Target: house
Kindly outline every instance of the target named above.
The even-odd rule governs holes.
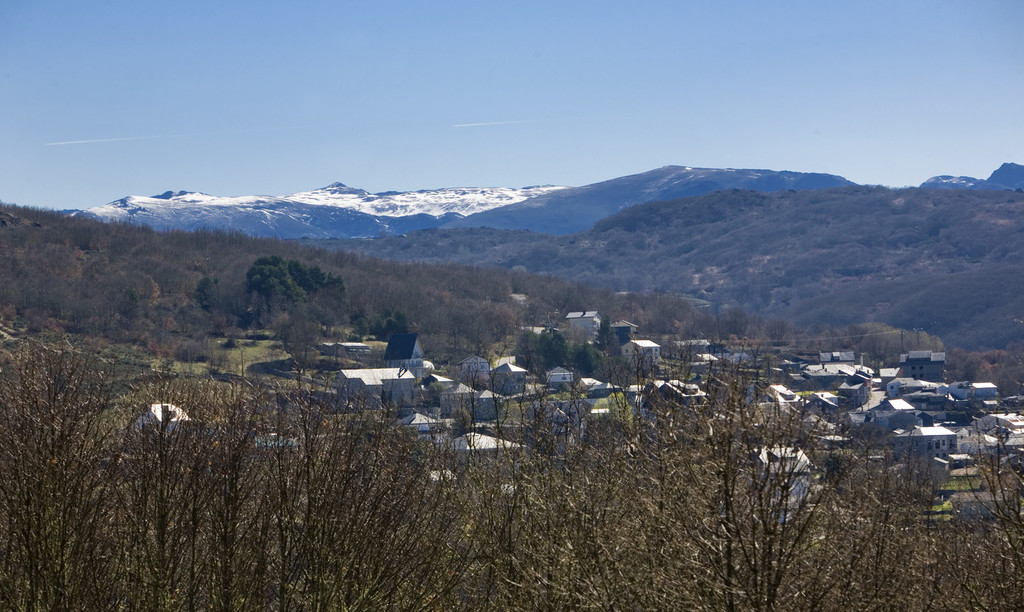
[[[190,420],[188,414],[182,409],[172,404],[166,403],[154,403],[135,420],[134,427],[137,430],[143,430],[151,428],[170,432],[178,428]]]
[[[914,406],[899,398],[885,400],[865,413],[864,423],[873,423],[887,430],[912,427],[916,425],[921,425],[921,421]]]
[[[971,383],[963,381],[940,385],[937,389],[937,393],[941,393],[949,396],[955,400],[966,400],[970,397]]]
[[[470,384],[479,385],[485,384],[490,378],[491,367],[489,361],[479,356],[472,356],[463,360],[456,365],[452,367],[452,375],[459,380]]]
[[[911,378],[939,383],[943,381],[945,361],[945,353],[928,351],[911,351],[900,356],[900,367],[902,376]]]
[[[398,425],[408,428],[417,435],[418,439],[425,440],[436,441],[440,438],[442,433],[446,426],[443,420],[427,416],[417,412],[413,412],[412,414],[398,421]]]
[[[632,340],[633,335],[637,332],[638,326],[630,322],[623,320],[610,324],[610,327],[615,334],[619,346],[621,346]]]
[[[433,373],[425,376],[420,382],[421,386],[425,389],[428,389],[432,387],[438,389],[442,392],[452,389],[457,385],[457,381]]]
[[[779,522],[785,522],[806,500],[811,490],[813,465],[805,453],[799,448],[780,446],[759,449],[754,454],[753,459],[760,476],[770,483],[770,490],[779,504]]]
[[[363,369],[344,369],[339,372],[334,384],[341,394],[351,401],[358,400],[367,402],[368,407],[379,407],[384,403],[392,403],[398,406],[412,405],[414,395],[415,375],[407,369],[395,367],[391,368]]]
[[[782,385],[775,384],[768,387],[766,393],[771,400],[781,405],[800,405],[802,402],[801,398],[794,392]]]
[[[619,386],[606,382],[598,381],[594,379],[583,378],[580,382],[589,381],[585,386],[585,394],[588,399],[600,399],[607,398],[614,394],[623,391]]]
[[[886,386],[886,395],[890,398],[895,398],[917,393],[930,393],[934,394],[939,393],[941,384],[934,382],[905,377],[899,377],[890,381]]]
[[[475,390],[465,384],[459,383],[454,387],[444,391],[440,394],[440,404],[441,416],[447,418],[451,417],[463,410],[472,415],[471,409],[475,399]]]
[[[846,400],[855,407],[859,407],[864,405],[870,400],[871,394],[871,379],[861,374],[858,374],[850,377],[839,386],[838,391],[839,396]]]
[[[571,312],[567,314],[565,318],[569,325],[570,331],[579,330],[582,336],[587,339],[592,339],[596,337],[601,323],[601,319],[597,311],[584,311],[580,312]]]
[[[815,410],[823,414],[832,415],[836,414],[839,409],[839,397],[833,393],[827,392],[815,392],[808,397],[807,405],[810,409]]]
[[[561,367],[556,367],[546,372],[546,378],[548,385],[551,389],[556,389],[563,384],[568,385],[572,385],[574,378],[574,374],[570,371]]]
[[[970,397],[977,400],[986,400],[997,399],[999,395],[998,388],[994,383],[987,382],[970,383]]]
[[[945,427],[939,426],[926,427],[914,426],[913,428],[896,434],[893,438],[894,449],[898,455],[910,456],[928,459],[938,458],[948,460],[950,454],[957,454],[957,434]]]
[[[498,411],[505,406],[507,398],[490,390],[482,390],[474,394],[471,404],[467,411],[470,415],[473,422],[486,421],[492,421],[498,419]]]
[[[649,340],[632,340],[621,346],[621,353],[627,360],[631,366],[640,370],[645,373],[650,373],[656,371],[660,364],[661,350],[661,346]]]
[[[504,408],[507,398],[489,390],[477,391],[461,383],[453,389],[442,393],[440,399],[441,416],[445,418],[457,417],[468,418],[472,423],[497,420],[499,408]]]
[[[422,350],[418,341],[418,334],[414,333],[395,334],[390,337],[384,356],[385,368],[400,368],[412,372],[415,378],[421,378],[425,372],[425,363]]]
[[[507,395],[511,395],[524,392],[525,387],[527,370],[510,363],[505,363],[500,365],[492,370],[493,389],[498,392]]]
[[[975,456],[990,455],[996,455],[999,450],[1000,442],[997,437],[983,432],[973,427],[962,427],[956,431],[957,437],[957,452],[964,453]]]
[[[881,380],[882,385],[887,385],[891,381],[899,376],[899,368],[879,368],[879,377]]]

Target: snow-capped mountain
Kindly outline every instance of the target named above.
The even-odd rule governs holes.
[[[222,197],[189,191],[167,192],[154,196],[128,196],[107,204],[76,213],[106,221],[125,222],[149,226],[159,230],[179,229],[192,230],[204,228],[231,230],[253,235],[286,238],[332,238],[371,237],[434,227],[464,216],[519,202],[566,188],[554,186],[516,188],[450,188],[409,192],[387,192],[374,194],[339,183],[334,183],[323,188],[285,196],[250,196]]]
[[[966,176],[939,175],[928,179],[919,186],[923,188],[942,189],[971,189],[978,188],[983,185],[985,181],[977,178]]]
[[[440,216],[453,213],[464,216],[515,203],[537,196],[561,190],[567,187],[547,186],[538,186],[522,188],[449,188],[408,192],[387,192],[376,194],[348,187],[341,183],[335,183],[321,189],[297,193],[286,197],[290,201],[316,205],[338,206],[372,215],[397,217],[421,214]]]
[[[283,196],[254,196],[220,197],[194,192],[168,192],[152,197],[129,196],[102,206],[75,213],[104,220],[146,225],[159,230],[211,228],[238,231],[252,235],[286,238],[361,238],[404,233],[435,227],[488,227],[500,229],[525,229],[561,235],[586,229],[601,219],[631,205],[734,188],[764,191],[815,189],[854,184],[841,177],[827,174],[764,170],[697,168],[685,166],[668,166],[654,170],[579,187],[541,186],[519,188],[449,188],[408,192],[371,193],[336,182],[320,189]]]

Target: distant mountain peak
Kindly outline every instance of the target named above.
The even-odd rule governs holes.
[[[321,190],[340,195],[344,194],[359,195],[368,195],[368,192],[362,189],[352,188],[341,182],[334,182],[322,188]]]
[[[989,183],[1007,188],[1016,188],[1024,186],[1024,166],[1014,163],[1003,163],[1000,167],[991,174],[988,180]]]
[[[150,196],[155,199],[169,200],[176,197],[181,197],[194,194],[199,192],[193,192],[182,190],[176,192],[169,190],[157,195]]]
[[[1002,164],[998,169],[993,172],[987,180],[966,176],[959,176],[943,175],[931,177],[919,186],[926,188],[951,189],[967,189],[1014,190],[1024,188],[1024,166],[1014,163],[1007,162]]]

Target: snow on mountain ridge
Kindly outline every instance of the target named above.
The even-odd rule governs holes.
[[[324,188],[283,196],[214,196],[197,192],[170,191],[154,196],[129,196],[113,202],[86,210],[92,215],[108,220],[121,220],[125,211],[145,209],[155,216],[177,212],[189,207],[248,208],[285,207],[298,204],[339,208],[376,216],[399,217],[423,214],[438,217],[454,213],[463,216],[522,201],[529,198],[559,190],[566,187],[548,186],[520,188],[449,188],[408,192],[389,192],[374,194],[339,183],[334,183]]]
[[[447,188],[409,192],[386,192],[378,194],[362,193],[366,195],[340,194],[329,188],[297,193],[286,197],[291,201],[332,206],[340,206],[368,214],[382,216],[404,216],[416,214],[427,214],[437,216],[453,213],[465,216],[478,212],[522,201],[529,198],[565,188],[554,186],[520,188]]]

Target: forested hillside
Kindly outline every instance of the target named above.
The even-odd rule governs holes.
[[[735,304],[750,312],[804,324],[847,325],[871,320],[939,335],[948,344],[973,349],[1006,347],[1024,339],[1024,296],[1018,289],[1024,268],[1024,195],[1014,192],[846,187],[826,190],[770,193],[735,190],[632,207],[601,221],[587,232],[561,237],[480,229],[451,231],[433,230],[377,240],[339,242],[342,247],[402,260],[470,262],[547,273],[617,290],[677,293],[708,301],[715,308]]]
[[[716,319],[680,298],[623,295],[552,277],[450,264],[402,264],[344,252],[313,248],[296,243],[211,231],[161,233],[135,226],[111,224],[33,209],[3,206],[0,218],[0,328],[30,336],[54,331],[136,346],[159,356],[185,352],[201,357],[208,338],[236,337],[257,330],[269,330],[296,343],[378,336],[380,340],[397,331],[417,331],[434,359],[464,358],[467,353],[487,352],[510,339],[521,325],[541,325],[574,310],[595,309],[637,322],[653,333],[700,332],[721,328]],[[728,327],[731,333],[758,335],[756,319],[743,319],[743,327]]]

